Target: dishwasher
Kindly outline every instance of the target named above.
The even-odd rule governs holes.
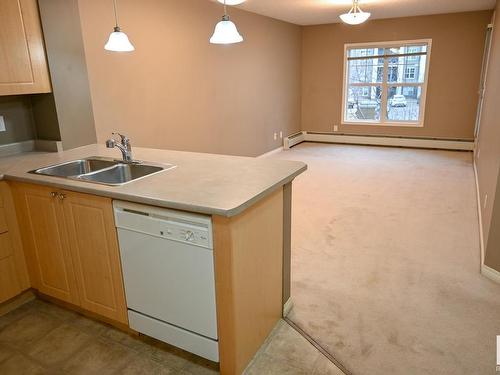
[[[212,230],[211,218],[207,216],[114,200],[113,204],[119,244],[130,328],[215,362],[219,362]]]

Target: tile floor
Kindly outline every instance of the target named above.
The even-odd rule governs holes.
[[[0,375],[38,374],[108,374],[201,375],[218,374],[218,365],[144,336],[137,337],[131,336],[105,324],[100,323],[73,312],[43,301],[36,299],[0,317]],[[342,372],[285,322],[281,321],[260,350],[246,371],[246,375],[288,374],[342,375]]]

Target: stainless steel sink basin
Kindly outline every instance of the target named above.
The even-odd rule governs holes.
[[[102,158],[94,157],[89,158],[76,160],[41,168],[30,172],[32,173],[46,175],[50,176],[65,177],[76,176],[92,172],[113,166],[118,164],[119,162]]]
[[[165,168],[160,166],[156,166],[144,164],[124,164],[120,163],[110,168],[103,169],[103,170],[87,174],[81,175],[78,178],[82,180],[110,185],[120,185],[147,176],[163,171]]]
[[[99,157],[90,157],[83,159],[75,160],[49,166],[30,171],[29,173],[65,178],[108,185],[122,185],[132,181],[152,175],[175,167],[174,165],[168,164],[142,163],[126,163],[109,158]]]

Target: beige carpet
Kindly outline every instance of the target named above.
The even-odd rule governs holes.
[[[292,295],[295,305],[289,317],[313,337],[355,375],[400,374],[429,374],[478,375],[495,374],[496,334],[500,335],[500,286],[479,275],[480,255],[474,176],[471,153],[457,152],[305,143],[271,157],[305,161],[309,166],[309,171],[297,178],[294,185],[293,218]]]

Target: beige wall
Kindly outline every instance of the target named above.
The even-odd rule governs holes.
[[[134,144],[147,147],[162,148],[254,156],[279,147],[282,141],[273,139],[273,133],[282,130],[285,135],[298,131],[300,127],[300,71],[301,27],[230,8],[230,14],[246,39],[244,43],[228,46],[210,45],[208,40],[222,15],[222,6],[206,0],[120,0],[119,10],[122,27],[136,47],[136,52],[128,54],[117,54],[104,51],[103,46],[113,26],[112,1],[92,0],[80,0],[79,5],[98,142],[104,142],[112,131],[120,131],[130,136]]]
[[[479,183],[484,239],[486,250],[485,263],[500,272],[500,199],[498,183],[500,164],[500,42],[500,17],[498,17],[499,5],[497,1],[497,16],[495,21],[486,81],[486,88],[476,155],[476,163]]]
[[[335,24],[304,27],[303,37],[302,120],[302,130],[328,132],[333,132],[333,125],[340,125],[342,109],[343,67],[344,44],[349,43],[405,40],[433,38],[424,128],[401,127],[357,126],[348,125],[339,127],[339,132],[362,134],[383,134],[424,137],[460,138],[467,139],[473,137],[477,104],[477,95],[486,29],[491,17],[491,11],[476,12],[377,20],[370,21],[365,24],[353,27],[343,24]]]

